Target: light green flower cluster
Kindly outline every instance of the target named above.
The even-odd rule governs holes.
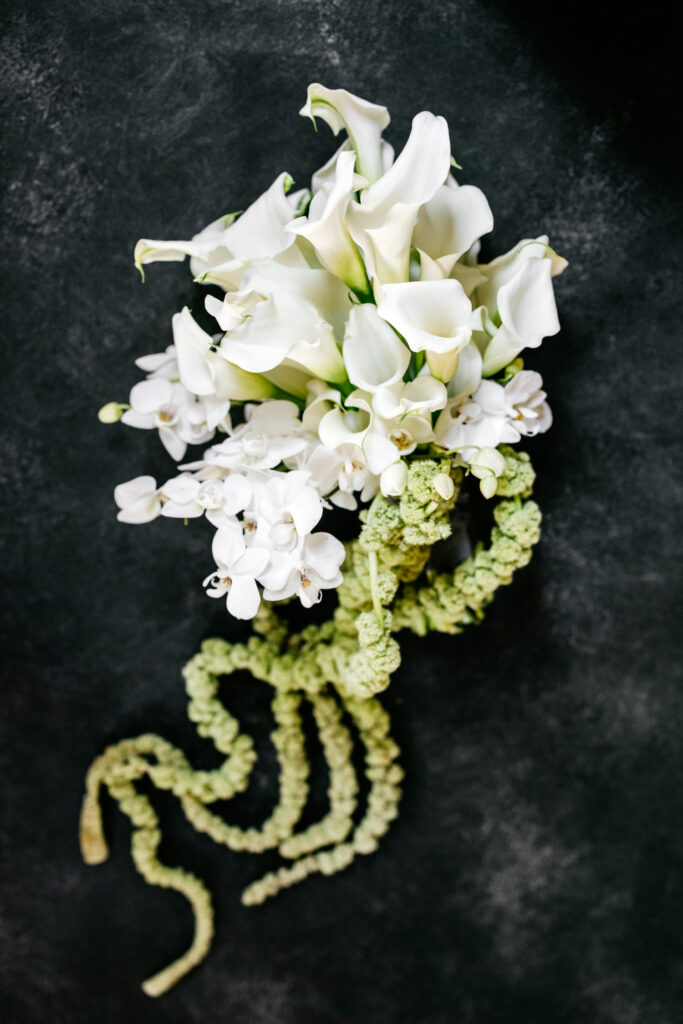
[[[191,904],[195,918],[194,941],[184,955],[143,984],[144,992],[155,997],[163,993],[207,954],[213,933],[212,900],[203,883],[189,871],[164,865],[157,857],[161,836],[159,820],[147,796],[136,787],[143,778],[178,797],[185,816],[195,829],[233,850],[257,853],[277,849],[285,864],[249,885],[241,897],[245,905],[257,904],[314,873],[332,874],[348,866],[358,854],[371,854],[397,814],[403,772],[397,762],[399,750],[390,735],[390,719],[377,698],[400,663],[400,647],[392,634],[406,627],[421,636],[433,630],[452,633],[479,619],[498,586],[509,583],[515,570],[527,564],[539,535],[540,511],[529,497],[535,476],[527,455],[504,447],[506,470],[500,478],[490,547],[477,551],[450,573],[435,573],[428,564],[433,545],[447,538],[464,473],[442,452],[410,462],[405,492],[396,500],[379,495],[362,514],[360,536],[348,545],[339,602],[331,618],[293,635],[274,607],[263,604],[254,621],[254,633],[245,644],[209,639],[184,669],[191,718],[200,736],[210,740],[225,759],[216,770],[193,770],[183,752],[155,734],[147,734],[115,744],[94,761],[87,775],[79,838],[86,863],[100,863],[108,857],[99,804],[100,787],[105,787],[131,821],[133,862],[148,883],[180,891]],[[246,790],[256,758],[253,741],[217,698],[220,677],[242,670],[273,687],[272,708],[276,727],[271,736],[279,760],[279,800],[260,829],[231,826],[211,806]],[[323,819],[297,833],[309,794],[309,767],[300,710],[303,701],[310,704],[328,769],[328,810]],[[353,761],[354,731],[363,747],[366,777],[370,785],[364,808],[359,808],[359,784]]]

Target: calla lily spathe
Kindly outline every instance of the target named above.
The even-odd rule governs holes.
[[[501,324],[486,347],[483,356],[483,374],[489,376],[506,366],[525,348],[537,348],[544,338],[559,333],[560,327],[551,280],[552,266],[550,259],[524,259],[520,269],[497,293],[497,310]]]
[[[390,168],[376,181],[361,192],[360,202],[350,202],[348,220],[350,233],[362,251],[375,291],[378,284],[407,281],[409,276],[410,250],[412,235],[419,209],[432,198],[448,176],[451,156],[448,127],[445,120],[428,112],[421,112],[413,119],[412,130],[404,148]]]
[[[244,370],[257,373],[275,369],[286,359],[303,367],[313,375],[332,382],[346,381],[346,371],[330,324],[323,320],[314,306],[294,293],[279,289],[269,297],[251,307],[248,316],[224,337],[220,350],[222,355]]]
[[[420,210],[413,235],[412,242],[425,263],[425,256],[437,265],[442,277],[448,277],[457,262],[480,237],[493,229],[493,216],[483,192],[474,186],[466,185],[455,188],[442,185],[435,194]]]
[[[341,150],[337,158],[335,175],[329,188],[321,188],[313,197],[307,215],[292,220],[287,227],[290,231],[309,241],[322,265],[352,289],[364,293],[367,289],[368,279],[361,255],[351,236],[346,218],[346,213],[350,195],[366,184],[366,180],[354,172],[355,155],[353,151]]]
[[[299,113],[303,116],[309,116],[314,123],[317,116],[323,119],[330,127],[335,135],[345,129],[354,152],[357,172],[372,183],[383,173],[382,143],[381,134],[390,122],[390,116],[386,107],[371,103],[343,89],[332,90],[314,82],[308,88],[306,103]]]
[[[410,362],[410,351],[385,320],[378,315],[377,307],[371,304],[362,304],[352,308],[349,314],[343,348],[343,357],[349,379],[358,388],[373,393],[380,388],[390,386],[403,379]]]
[[[439,379],[450,380],[457,368],[459,354],[472,338],[472,305],[460,283],[454,280],[422,281],[385,285],[382,290],[382,298],[378,305],[378,314],[396,329],[413,352],[426,352],[432,374]]]
[[[195,321],[188,308],[184,307],[181,313],[175,314],[172,321],[175,349],[181,383],[195,395],[238,401],[265,399],[275,395],[275,388],[270,382],[258,374],[248,372],[234,363],[228,361],[227,355],[220,350],[216,351],[212,338]]]

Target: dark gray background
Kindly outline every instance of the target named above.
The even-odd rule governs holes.
[[[683,757],[680,673],[680,379],[680,212],[672,186],[680,164],[671,106],[678,70],[672,31],[652,4],[632,24],[601,6],[460,2],[364,3],[353,0],[70,1],[13,3],[6,9],[0,56],[3,81],[3,456],[0,466],[5,513],[3,644],[2,1008],[9,1024],[118,1024],[123,1021],[258,1024],[413,1024],[674,1024],[683,1014]],[[485,189],[497,221],[488,252],[503,251],[522,236],[546,231],[571,266],[556,285],[563,330],[528,361],[543,372],[557,421],[549,434],[531,444],[545,524],[535,561],[495,603],[482,626],[456,638],[404,639],[404,662],[387,696],[408,774],[401,816],[378,853],[333,879],[312,879],[258,910],[241,908],[238,892],[269,863],[222,851],[190,832],[169,801],[159,805],[168,829],[163,855],[206,876],[218,898],[218,934],[210,959],[160,1003],[145,999],[138,983],[181,951],[189,941],[190,915],[181,897],[145,886],[130,866],[127,826],[108,804],[111,861],[91,870],[78,859],[77,821],[84,771],[105,743],[154,727],[203,763],[215,763],[186,722],[180,667],[209,633],[236,634],[198,586],[207,568],[207,534],[163,519],[139,530],[116,524],[111,494],[114,484],[144,471],[167,476],[168,464],[154,436],[99,425],[94,414],[103,401],[125,397],[137,375],[131,360],[170,343],[170,314],[196,294],[182,265],[153,266],[142,288],[130,258],[137,237],[185,238],[218,214],[243,207],[284,168],[301,183],[332,150],[332,138],[297,116],[309,80],[347,87],[391,108],[390,140],[401,146],[415,112],[427,108],[448,117],[461,178]],[[229,698],[251,731],[266,737],[266,695],[256,683]],[[266,753],[240,820],[267,813],[271,762]]]

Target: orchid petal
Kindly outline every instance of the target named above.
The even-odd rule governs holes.
[[[237,576],[232,581],[227,597],[226,605],[228,610],[236,619],[252,619],[257,612],[260,604],[260,593],[257,585],[253,577],[245,576]]]

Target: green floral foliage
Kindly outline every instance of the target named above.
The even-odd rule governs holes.
[[[406,490],[399,502],[379,496],[363,514],[360,536],[348,545],[338,607],[329,620],[292,635],[274,607],[263,605],[254,622],[254,633],[244,644],[209,638],[183,671],[189,700],[188,713],[200,736],[210,740],[225,759],[216,770],[194,770],[181,751],[157,735],[147,734],[112,745],[92,763],[87,776],[79,833],[85,862],[101,863],[108,855],[99,806],[100,787],[105,787],[131,821],[133,862],[148,883],[180,891],[191,904],[195,918],[194,940],[185,954],[142,985],[147,995],[160,996],[207,954],[213,934],[212,900],[203,883],[190,872],[161,864],[157,855],[161,837],[158,818],[150,801],[136,786],[146,777],[156,788],[174,793],[193,828],[232,850],[256,853],[277,849],[284,864],[248,886],[241,898],[246,905],[257,904],[314,873],[332,874],[349,866],[357,855],[372,853],[398,812],[402,774],[387,714],[377,698],[400,663],[400,647],[393,635],[406,628],[421,636],[431,631],[454,633],[481,618],[497,587],[510,583],[515,570],[527,564],[540,532],[540,511],[528,498],[535,477],[527,454],[505,448],[506,471],[499,480],[491,542],[448,573],[435,573],[428,565],[432,545],[450,534],[450,517],[462,483],[462,470],[444,459],[416,459],[410,465]],[[275,728],[271,736],[279,761],[279,800],[260,829],[229,825],[211,806],[246,790],[256,758],[253,742],[218,699],[219,679],[241,669],[272,687]],[[329,771],[328,811],[320,821],[297,833],[309,794],[309,765],[299,709],[309,702]],[[354,735],[361,744],[370,788],[363,812],[358,807],[359,782],[353,763]],[[453,493],[445,500],[443,477],[453,480]]]

